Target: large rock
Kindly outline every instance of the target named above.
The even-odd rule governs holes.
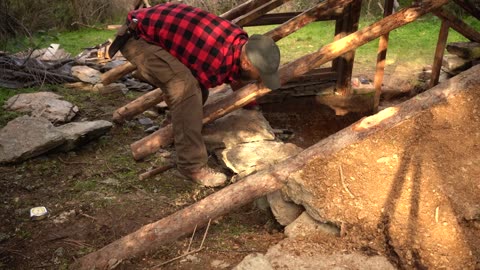
[[[9,122],[4,128],[0,130],[0,163],[6,163],[19,162],[45,153],[59,146],[65,142],[64,134],[55,128],[47,119],[27,116],[23,116]]]
[[[109,122],[104,120],[89,122],[79,122],[71,123],[58,127],[54,127],[46,118],[23,116],[13,120],[6,125],[0,132],[0,163],[11,163],[20,162],[33,157],[52,151],[69,151],[108,132],[113,125]]]
[[[61,123],[70,121],[79,111],[78,107],[67,101],[61,100],[62,96],[59,95],[52,92],[39,92],[35,93],[29,93],[16,95],[7,100],[4,106],[5,109],[13,111],[30,113],[32,116],[43,117],[55,123]]]
[[[384,256],[368,256],[355,252],[336,253],[331,251],[331,249],[318,243],[298,241],[287,239],[269,249],[265,257],[270,263],[273,269],[294,270],[308,269],[323,270],[328,270],[332,269],[339,270],[361,269],[378,270],[395,270],[395,268]]]
[[[254,172],[262,170],[271,165],[281,161],[289,157],[299,153],[302,149],[292,144],[273,141],[260,141],[257,142],[238,144],[230,148],[217,150],[216,153],[217,157],[223,161],[227,167],[237,174],[241,178]],[[256,137],[252,134],[252,138]],[[258,135],[259,139],[262,135]],[[240,134],[243,131],[239,131]]]
[[[280,190],[275,192],[271,193],[266,196],[272,212],[279,224],[286,226],[295,221],[304,211],[303,207],[292,202],[284,199]]]
[[[292,238],[299,237],[308,237],[317,234],[326,234],[330,235],[339,236],[341,231],[335,226],[331,224],[319,222],[312,218],[307,212],[303,212],[299,217],[288,225],[285,229],[285,235]]]
[[[72,68],[72,76],[73,76],[83,82],[94,84],[96,84],[100,82],[102,73],[99,71],[95,69],[91,68],[87,66],[75,66],[73,67]]]
[[[342,244],[336,239],[325,240],[329,244],[324,244],[304,241],[300,241],[293,239],[285,239],[276,245],[270,248],[265,255],[258,253],[247,255],[233,270],[269,270],[273,269],[292,270],[332,270],[330,269],[339,270],[363,269],[376,270],[395,270],[395,268],[384,256],[368,256],[354,251],[350,251],[348,247]],[[331,249],[336,246],[343,251],[337,253]]]
[[[215,121],[210,124],[205,126],[202,133],[206,144],[210,150],[214,149],[234,146],[242,143],[255,142],[267,140],[274,140],[275,136],[272,129],[267,121],[262,114],[258,111],[240,109]]]
[[[83,122],[74,122],[66,124],[56,129],[64,134],[65,142],[59,150],[67,152],[85,143],[101,136],[108,132],[112,128],[113,124],[110,122],[103,120],[97,120],[99,121]]]

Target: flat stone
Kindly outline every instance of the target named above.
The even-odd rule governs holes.
[[[281,190],[271,193],[266,196],[272,212],[279,224],[286,226],[295,221],[304,211],[303,207],[292,202],[286,201],[282,196]]]
[[[35,93],[29,93],[16,95],[7,100],[4,106],[5,109],[13,111],[30,113],[33,116],[46,118],[52,122],[57,123],[57,122],[61,123],[70,121],[79,111],[78,107],[67,101],[61,100],[62,96],[59,95],[52,92],[39,92]]]
[[[47,152],[59,146],[65,142],[64,134],[55,128],[47,119],[37,117],[23,116],[10,121],[4,128],[0,130],[0,163],[9,163],[20,162]]]
[[[319,222],[313,219],[307,212],[303,212],[299,217],[288,225],[285,229],[285,235],[290,238],[301,237],[307,237],[316,234],[325,234],[335,236],[340,236],[340,230],[335,226],[330,224]]]
[[[210,150],[221,148],[230,147],[243,143],[255,142],[269,140],[274,140],[275,136],[269,123],[259,111],[256,111],[240,109],[225,116],[204,127],[202,133],[207,147]]]
[[[91,68],[87,66],[76,66],[72,67],[72,76],[73,76],[83,82],[91,83],[92,84],[96,84],[100,82],[102,73],[99,71],[95,69]]]
[[[120,93],[122,94],[126,94],[129,90],[124,84],[120,83],[113,83],[106,85],[101,84],[103,83],[98,83],[93,87],[93,91],[96,92],[98,92],[103,95]]]
[[[472,66],[472,62],[468,59],[464,59],[455,55],[445,55],[442,62],[442,66],[447,72],[456,74],[469,68]]]
[[[255,253],[247,256],[236,266],[232,269],[235,270],[272,270],[274,269],[270,263],[264,255],[260,253]]]
[[[383,256],[368,256],[354,252],[345,254],[343,253],[333,253],[320,244],[300,242],[288,238],[282,241],[278,244],[270,248],[264,257],[265,257],[274,269],[292,270],[303,269],[328,270],[343,270],[358,269],[381,270],[393,270],[397,269]]]
[[[302,149],[293,144],[273,141],[258,141],[260,142],[255,142],[239,144],[227,149],[222,149],[215,151],[218,158],[223,161],[226,167],[230,169],[241,177],[248,175],[254,172],[262,170],[271,165],[279,162],[302,151]],[[240,134],[243,131],[239,131]]]
[[[101,136],[108,132],[113,126],[113,123],[103,120],[97,120],[99,121],[81,122],[74,122],[70,123],[57,127],[57,130],[61,132],[65,139],[65,144],[58,149],[61,151],[67,152],[77,147]]]

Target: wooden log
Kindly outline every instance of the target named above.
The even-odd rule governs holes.
[[[438,84],[442,65],[444,53],[445,51],[448,35],[449,29],[449,24],[447,21],[443,20],[442,21],[438,39],[435,53],[434,60],[432,68],[432,72],[429,87],[433,87]]]
[[[469,2],[471,1],[461,0],[454,0],[454,2],[455,2],[465,10],[473,16],[479,20],[480,20],[480,10],[471,3]],[[472,0],[471,2],[473,2]]]
[[[379,40],[379,45],[377,53],[376,74],[375,72],[374,83],[375,93],[374,100],[373,111],[376,112],[379,106],[382,89],[383,80],[384,76],[385,62],[387,54],[388,45],[389,39],[389,33],[381,36]],[[394,0],[385,0],[384,17],[390,16],[393,12],[394,4]]]
[[[326,16],[338,14],[344,12],[342,7],[352,2],[354,0],[327,0],[315,6],[295,17],[283,24],[269,31],[265,35],[270,37],[276,41],[295,32],[303,27],[308,24],[315,21],[322,16]]]
[[[434,14],[438,17],[443,20],[447,20],[450,24],[450,27],[471,41],[478,42],[480,42],[480,32],[476,31],[475,29],[471,27],[462,20],[461,19],[442,8],[433,11],[433,15]]]
[[[231,21],[234,23],[240,26],[242,26],[258,18],[264,14],[282,5],[287,2],[292,1],[290,0],[272,0],[253,10]]]
[[[132,72],[136,69],[136,66],[131,63],[127,61],[125,64],[121,65],[110,70],[106,72],[101,75],[101,81],[104,86],[105,86],[116,81],[126,75]]]
[[[316,52],[304,56],[281,67],[279,71],[281,82],[283,84],[302,74],[329,61],[350,50],[355,49],[395,29],[414,21],[428,12],[445,4],[449,0],[433,0],[429,2],[424,2],[423,6],[414,6],[404,9],[343,38],[326,45]],[[270,92],[271,90],[259,84],[250,84],[217,102],[205,106],[203,123],[208,123],[229,113]],[[169,144],[173,141],[173,128],[169,125],[132,144],[131,148],[134,159],[139,160],[155,152],[160,148]]]
[[[255,9],[269,2],[271,0],[249,0],[236,7],[220,15],[223,18],[231,21],[249,12],[250,11]]]
[[[373,116],[367,117],[308,148],[297,155],[272,166],[268,169],[249,176],[215,193],[188,207],[158,221],[144,226],[138,230],[102,248],[79,259],[72,265],[70,269],[109,269],[109,266],[116,265],[128,259],[144,254],[157,248],[161,245],[178,238],[191,232],[195,226],[199,228],[205,225],[210,219],[214,219],[248,203],[259,197],[272,192],[281,188],[287,183],[291,175],[301,170],[313,160],[321,158],[326,159],[351,145],[359,142],[370,136],[397,126],[406,119],[410,119],[428,108],[445,102],[448,97],[468,89],[472,89],[480,84],[480,66],[476,66],[452,79],[447,83],[439,85],[421,94],[417,98],[408,100],[398,106],[386,109]]]
[[[163,101],[164,99],[164,95],[160,88],[158,88],[145,94],[124,106],[116,110],[113,114],[112,120],[117,123],[123,123],[127,120],[131,119],[135,116],[142,113],[148,109]]]
[[[347,96],[351,94],[351,78],[352,74],[355,55],[355,50],[351,50],[340,57],[340,62],[338,66],[337,72],[338,80],[337,78],[336,92],[343,96]],[[342,33],[342,37],[352,33],[358,30],[358,24],[360,16],[361,6],[362,0],[353,1],[345,11],[345,15],[342,21],[343,22]]]

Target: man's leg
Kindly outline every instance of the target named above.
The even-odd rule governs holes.
[[[217,186],[223,184],[226,180],[225,175],[213,172],[206,165],[208,157],[201,132],[202,128],[203,106],[202,93],[197,81],[193,76],[188,68],[167,52],[158,46],[150,44],[142,40],[134,40],[131,42],[127,43],[124,55],[130,60],[134,61],[139,71],[143,77],[153,84],[161,88],[165,94],[167,103],[171,111],[174,134],[175,147],[177,152],[177,165],[178,169],[181,173],[189,178],[207,186]]]

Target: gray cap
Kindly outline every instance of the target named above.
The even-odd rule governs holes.
[[[260,74],[261,79],[265,86],[273,90],[280,88],[281,85],[280,80],[278,73],[278,69],[280,62],[280,51],[278,47],[275,43],[272,38],[263,35],[253,34],[249,39],[245,46],[246,46],[246,52],[247,56],[250,61],[258,70]]]

